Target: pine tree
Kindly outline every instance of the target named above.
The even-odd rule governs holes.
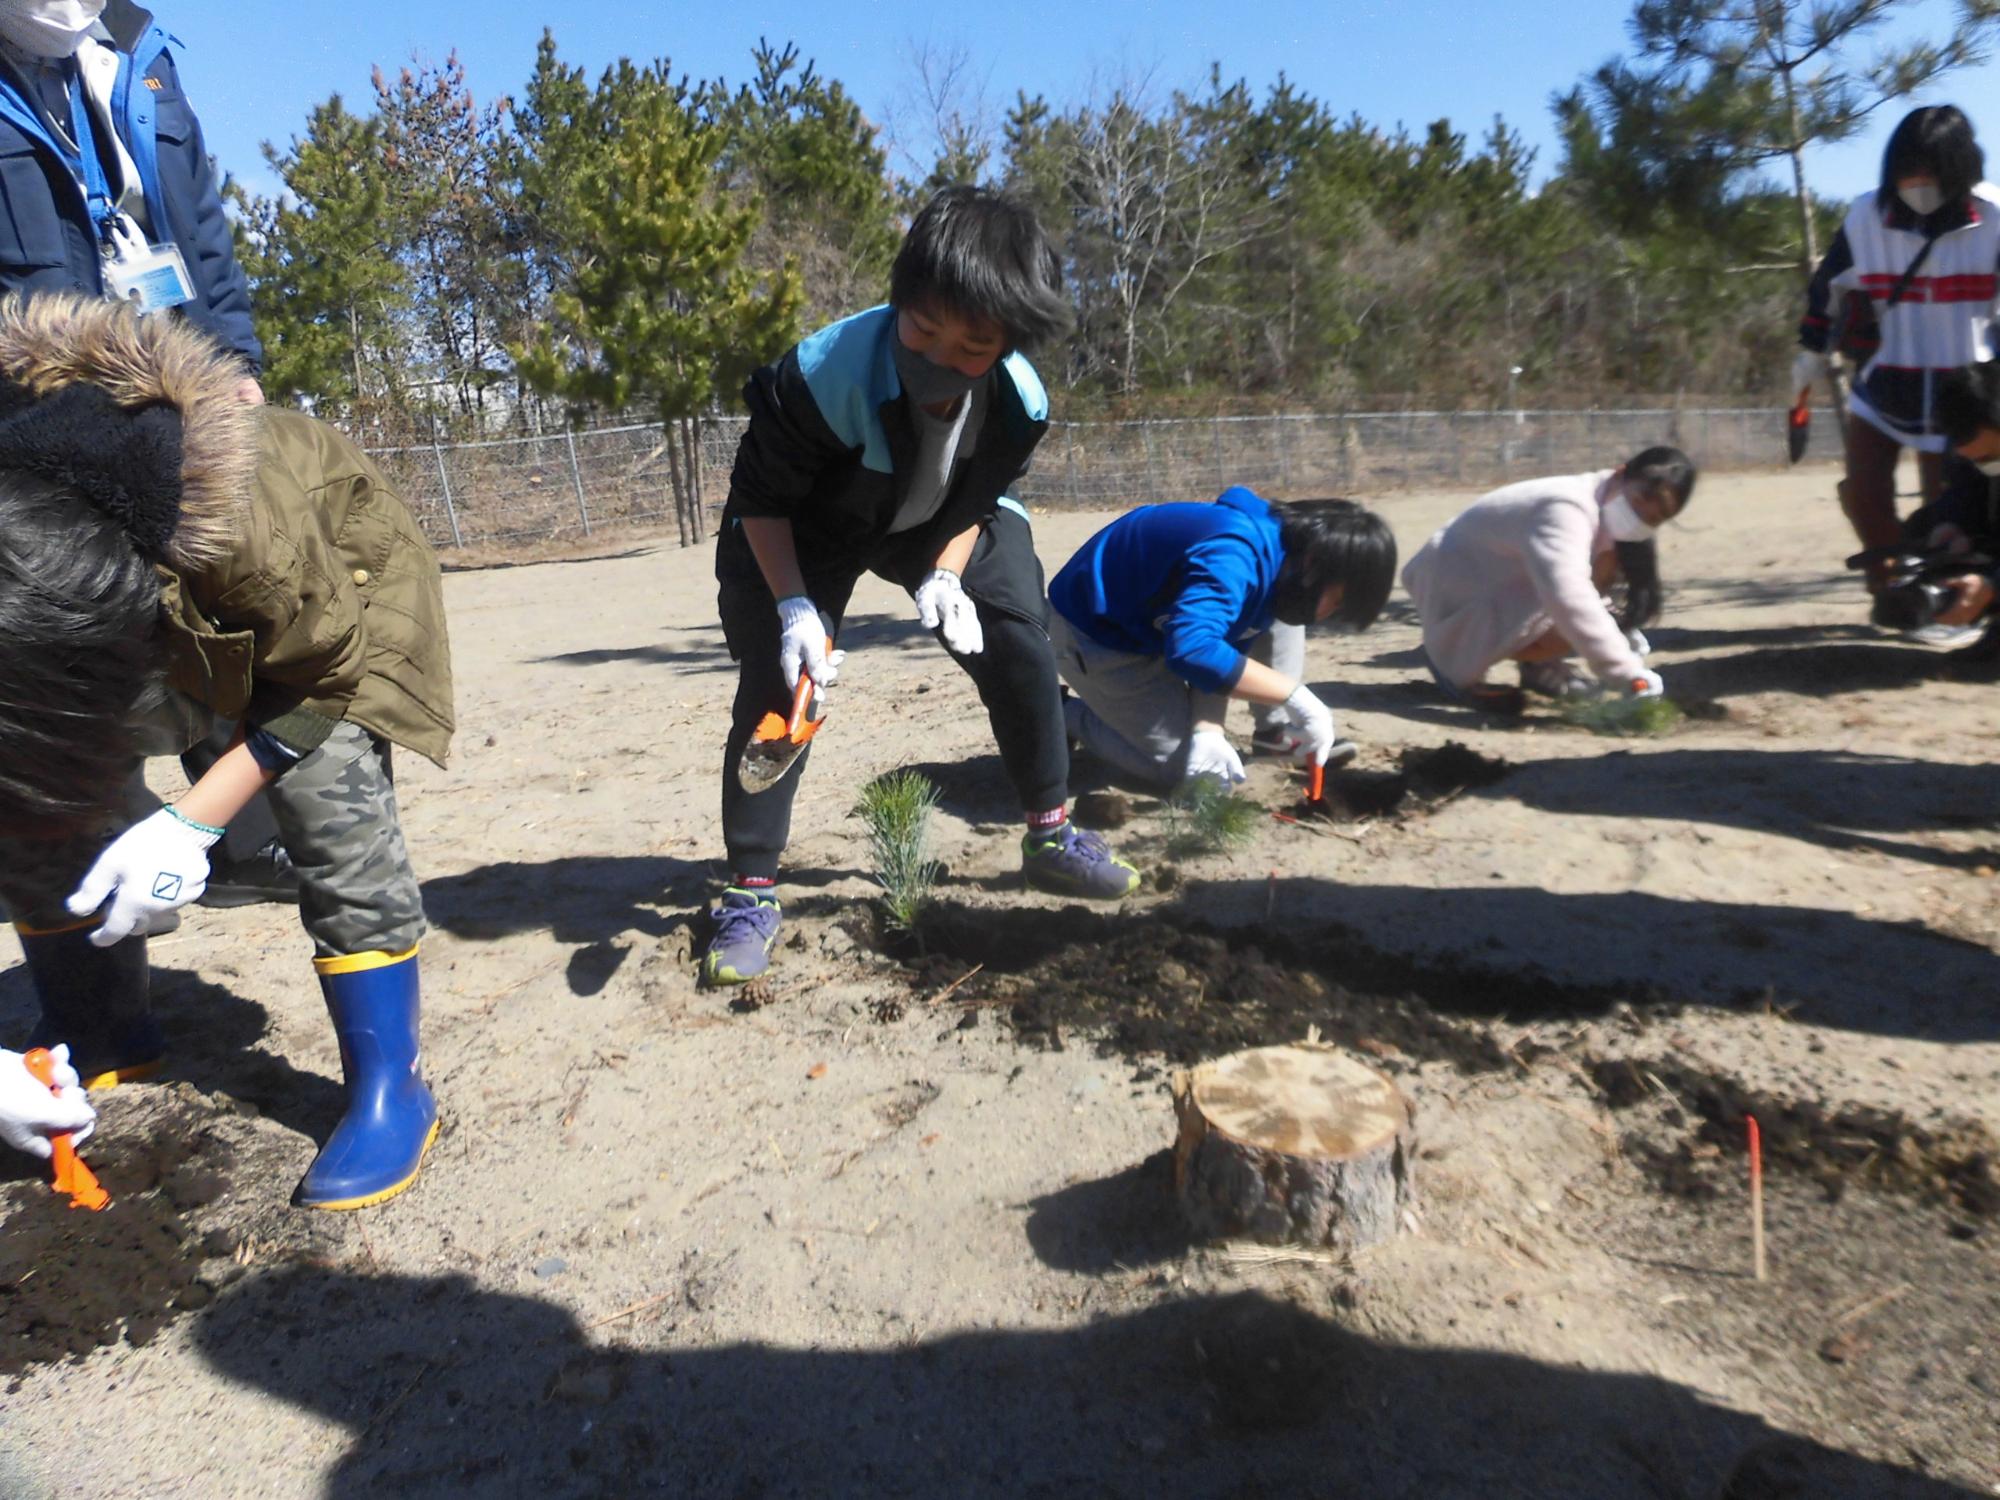
[[[514,352],[522,376],[531,386],[581,407],[618,411],[642,402],[655,408],[667,428],[666,451],[683,546],[703,538],[698,439],[701,419],[755,367],[795,339],[803,293],[795,266],[759,275],[744,260],[760,215],[754,202],[732,201],[717,190],[714,171],[727,142],[727,130],[700,115],[684,83],[672,80],[663,61],[641,68],[624,59],[608,70],[586,100],[565,84],[551,54],[548,93],[565,96],[562,113],[538,119],[537,159],[526,170],[529,211],[539,216],[549,244],[554,285],[547,326]]]
[[[400,324],[409,307],[409,283],[386,224],[387,189],[382,164],[382,133],[377,122],[352,115],[337,94],[313,109],[305,133],[281,153],[267,143],[264,156],[285,186],[283,197],[265,198],[230,189],[239,212],[238,251],[251,285],[256,324],[267,355],[263,382],[274,400],[306,395],[343,414],[380,423],[401,409],[407,384],[405,342]]]

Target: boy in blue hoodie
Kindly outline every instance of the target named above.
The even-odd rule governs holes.
[[[1353,501],[1317,500],[1278,505],[1238,486],[1210,504],[1174,503],[1143,506],[1107,526],[1084,545],[1051,583],[1052,635],[1058,666],[1074,695],[1064,705],[1069,735],[1111,766],[1144,783],[1165,787],[1200,776],[1232,785],[1245,779],[1242,762],[1222,731],[1228,699],[1239,698],[1265,710],[1255,743],[1320,765],[1343,757],[1332,713],[1303,683],[1303,626],[1332,618],[1358,630],[1378,617],[1395,578],[1395,537],[1381,517]]]

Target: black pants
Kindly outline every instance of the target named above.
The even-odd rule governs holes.
[[[1066,803],[1069,754],[1062,718],[1058,677],[1046,629],[1046,585],[1027,521],[1004,508],[981,535],[961,578],[975,604],[984,636],[984,651],[971,656],[950,653],[975,683],[990,720],[997,748],[1025,811],[1043,811]],[[733,875],[774,879],[789,836],[792,803],[811,748],[778,784],[756,795],[744,793],[736,776],[739,756],[764,714],[789,714],[792,700],[780,667],[781,630],[773,596],[755,568],[739,565],[749,552],[741,537],[724,537],[718,608],[730,654],[739,664],[739,678],[723,763],[722,808],[724,839]],[[912,592],[934,565],[938,542],[921,532],[870,565],[870,571]],[[808,594],[831,623],[835,639],[859,572],[816,573],[802,555]]]

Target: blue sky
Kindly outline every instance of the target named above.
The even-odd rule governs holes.
[[[439,61],[456,49],[480,98],[515,92],[527,76],[542,27],[553,26],[565,58],[595,72],[618,55],[670,58],[677,72],[741,79],[758,36],[791,41],[844,83],[873,120],[891,124],[912,94],[914,50],[964,51],[996,110],[1023,88],[1058,101],[1087,95],[1093,78],[1147,72],[1161,88],[1199,84],[1212,60],[1261,89],[1282,71],[1339,112],[1416,130],[1443,115],[1476,140],[1499,112],[1537,148],[1543,173],[1557,157],[1547,100],[1626,45],[1627,0],[1543,0],[1536,4],[1471,0],[1150,0],[1066,0],[1054,5],[919,5],[910,0],[765,0],[759,4],[640,0],[584,5],[514,0],[293,0],[156,0],[158,19],[184,42],[183,75],[222,166],[263,191],[276,186],[258,151],[266,139],[282,145],[302,127],[309,106],[337,90],[359,109],[370,104],[370,65],[401,66],[414,52]],[[1903,109],[1892,106],[1855,142],[1822,151],[1808,165],[1814,188],[1845,197],[1872,185],[1883,139]],[[1981,103],[1996,96],[2000,62],[1949,80],[1938,97],[1960,101],[1990,137],[2000,133]],[[1950,0],[1919,0],[1911,19],[1935,27],[1951,13]]]

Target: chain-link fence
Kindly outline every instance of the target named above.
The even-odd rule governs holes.
[[[1115,510],[1155,501],[1205,499],[1236,483],[1279,497],[1346,495],[1364,499],[1410,489],[1484,489],[1513,479],[1611,466],[1652,443],[1674,443],[1706,469],[1758,467],[1782,462],[1785,414],[1771,409],[1657,409],[1646,410],[1344,413],[1053,424],[1015,498],[1034,507]],[[670,522],[675,509],[662,427],[633,425],[518,439],[375,450],[373,454],[399,485],[433,542],[440,547],[506,547],[583,538],[602,531]],[[710,531],[727,493],[729,472],[745,418],[721,418],[703,423],[699,464]],[[1832,413],[1818,412],[1819,431],[1834,433]]]

